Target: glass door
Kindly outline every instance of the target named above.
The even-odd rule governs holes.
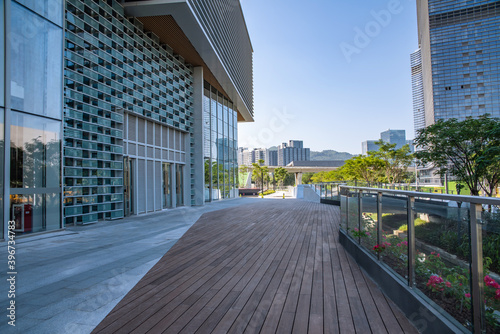
[[[134,159],[130,159],[129,157],[124,157],[124,188],[125,210],[125,216],[129,216],[134,213],[133,204],[133,165]]]
[[[176,166],[176,205],[179,206],[183,206],[184,204],[183,191],[183,166],[178,164]]]
[[[171,164],[169,163],[164,162],[162,165],[163,187],[162,198],[163,208],[170,208],[172,207],[171,188],[171,184],[170,180],[171,174]]]

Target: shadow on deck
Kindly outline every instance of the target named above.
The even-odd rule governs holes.
[[[405,316],[375,285],[361,270],[338,242],[340,215],[338,207],[295,200],[276,200],[266,199],[258,203],[204,214],[199,220],[142,279],[95,329],[93,333],[244,333],[418,333]]]

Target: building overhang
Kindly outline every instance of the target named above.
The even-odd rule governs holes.
[[[195,66],[203,66],[210,71],[208,75],[213,77],[232,101],[238,112],[238,121],[247,122],[253,122],[254,119],[249,109],[221,60],[204,29],[189,4],[186,0],[140,0],[138,1],[128,1],[123,4],[126,14],[136,18],[144,24],[145,29],[152,32],[158,36],[161,42],[169,45],[174,51],[188,62]],[[182,43],[182,36],[170,36],[173,33],[163,23],[167,21],[169,17],[172,17],[187,39],[190,43]],[[190,47],[184,44],[190,44],[195,49],[190,51]],[[197,56],[201,58],[201,65],[199,60]],[[168,37],[172,37],[173,43]],[[194,50],[196,54],[192,54]]]

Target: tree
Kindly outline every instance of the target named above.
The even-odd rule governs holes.
[[[468,118],[462,121],[455,119],[441,120],[419,131],[415,140],[416,145],[421,149],[414,155],[419,159],[421,164],[429,164],[438,169],[438,173],[442,175],[448,172],[467,185],[473,196],[479,195],[480,188],[484,189],[487,194],[491,196],[499,182],[500,150],[500,120],[496,118],[490,118],[488,114],[475,118]]]
[[[387,143],[382,140],[375,142],[379,147],[378,151],[369,152],[369,156],[380,159],[382,162],[381,170],[387,181],[387,182],[391,184],[404,182],[407,176],[407,170],[413,159],[413,154],[412,156],[408,143],[399,149],[396,149],[396,144]]]
[[[347,160],[346,160],[343,166],[339,169],[337,174],[342,175],[342,178],[346,180],[363,180],[370,183],[378,181],[380,177],[382,168],[384,167],[384,161],[378,157],[372,156],[367,156],[359,155]]]
[[[267,166],[263,166],[264,162],[264,160],[259,158],[258,163],[252,163],[253,169],[252,174],[252,178],[256,183],[257,184],[261,186],[262,193],[264,190],[263,191],[264,184],[264,176],[268,174],[269,170]]]
[[[274,174],[276,179],[280,185],[281,186],[283,186],[284,181],[288,173],[286,169],[282,167],[279,167],[275,169]]]

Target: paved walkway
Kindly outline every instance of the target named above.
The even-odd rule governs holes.
[[[0,242],[1,263],[0,268],[0,333],[34,333],[67,334],[90,333],[94,328],[200,217],[203,213],[257,202],[261,199],[243,198],[212,203],[202,207],[180,208],[159,213],[131,217],[115,221],[109,221],[87,226],[69,227],[63,231],[25,237],[16,239],[16,263],[18,272],[16,286],[16,327],[7,326],[8,287],[5,275],[7,271],[7,242]]]
[[[402,314],[363,273],[338,242],[339,211],[337,207],[297,200],[262,200],[254,203],[205,214],[140,281],[96,328],[92,333],[341,333],[417,333],[415,329]]]

